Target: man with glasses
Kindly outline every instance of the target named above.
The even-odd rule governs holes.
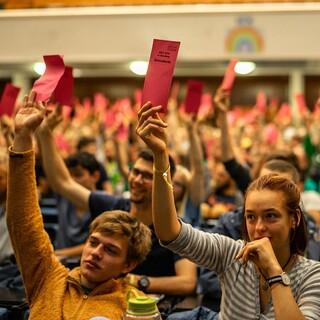
[[[58,193],[66,198],[78,207],[90,211],[93,219],[98,215],[104,211],[113,210],[121,210],[128,211],[140,221],[149,226],[152,232],[152,249],[146,260],[139,265],[133,270],[133,274],[129,277],[130,282],[142,290],[149,293],[160,293],[168,295],[179,295],[183,296],[192,294],[195,290],[197,281],[196,266],[188,260],[174,254],[165,248],[161,247],[155,235],[152,224],[152,191],[153,169],[153,154],[148,150],[143,150],[139,155],[130,173],[128,178],[130,193],[130,199],[118,197],[102,192],[96,191],[92,192],[83,187],[74,180],[69,173],[54,143],[51,124],[57,121],[51,121],[53,117],[58,117],[56,110],[45,120],[39,129],[38,134],[38,138],[42,154],[42,161],[47,178],[52,188]]]

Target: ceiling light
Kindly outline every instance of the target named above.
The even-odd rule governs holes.
[[[148,68],[148,62],[144,61],[134,61],[130,63],[129,67],[130,69],[134,74],[143,76],[147,74],[146,73]]]
[[[245,75],[249,74],[255,70],[256,66],[257,65],[253,62],[246,62],[244,61],[242,62],[238,61],[235,67],[235,72],[238,74]]]
[[[36,62],[38,63],[34,63],[33,66],[33,70],[39,75],[43,75],[45,71],[46,68],[45,63],[41,62]]]

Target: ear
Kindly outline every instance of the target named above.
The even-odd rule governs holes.
[[[125,274],[130,272],[139,264],[135,261],[130,261],[132,262],[128,262],[124,268],[122,272],[122,273],[126,273]]]
[[[95,180],[95,182],[99,181],[100,177],[100,173],[98,170],[94,171],[93,176],[93,177]]]
[[[300,225],[301,217],[301,210],[297,209],[296,208],[296,213],[294,215],[293,214],[291,218],[292,222],[292,228],[294,228],[294,229],[298,227]]]

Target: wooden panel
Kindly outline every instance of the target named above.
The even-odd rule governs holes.
[[[120,5],[141,5],[182,4],[213,4],[236,3],[265,3],[264,0],[211,0],[201,0],[203,1],[195,0],[130,0],[96,0],[92,1],[88,0],[9,0],[3,1],[5,4],[5,8],[10,9],[22,8],[53,7],[97,6]],[[320,0],[310,1],[292,0],[288,1],[284,0],[269,0],[269,2],[279,3],[286,2],[320,2]]]

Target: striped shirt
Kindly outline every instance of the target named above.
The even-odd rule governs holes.
[[[214,271],[218,274],[222,292],[222,296],[219,320],[251,320],[255,319],[268,320],[275,319],[273,304],[271,298],[268,305],[262,314],[260,309],[259,286],[259,274],[256,270],[254,263],[249,261],[245,268],[235,257],[245,243],[241,240],[236,241],[223,235],[207,233],[193,228],[189,225],[181,222],[182,226],[179,237],[165,246],[182,256],[186,257],[198,264]],[[299,255],[294,265],[288,273],[291,281],[291,289],[296,302],[306,319],[311,320],[320,320],[320,262],[307,259]]]

